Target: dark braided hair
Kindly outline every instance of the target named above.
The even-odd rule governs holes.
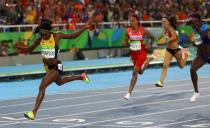
[[[42,20],[41,21],[41,22],[39,26],[40,29],[42,29],[50,31],[52,30],[52,22],[50,20],[44,19]]]
[[[39,32],[40,29],[42,29],[50,31],[52,30],[52,22],[51,21],[46,19],[42,19],[40,23],[37,28],[36,28],[34,32],[35,34]]]

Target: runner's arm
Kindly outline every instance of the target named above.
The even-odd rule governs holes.
[[[144,29],[145,35],[151,39],[150,45],[151,44],[153,43],[155,38],[154,37],[152,33],[149,33],[151,32],[146,29]]]
[[[129,37],[127,33],[127,30],[125,34],[125,39],[122,45],[123,46],[128,46]]]
[[[21,50],[25,53],[30,53],[40,44],[41,38],[37,38],[39,39],[34,40],[32,45],[28,47],[17,46],[17,49]]]

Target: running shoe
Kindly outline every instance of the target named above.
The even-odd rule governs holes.
[[[90,80],[86,74],[87,73],[82,73],[81,76],[84,82],[88,83],[89,85],[90,81]]]
[[[197,99],[200,95],[200,93],[194,92],[193,95],[190,100],[192,102],[196,101]]]
[[[124,96],[124,99],[129,100],[131,95],[132,94],[128,93]]]
[[[163,83],[162,83],[159,81],[155,83],[155,86],[158,87],[163,87]]]
[[[35,117],[33,112],[31,111],[32,112],[28,112],[24,113],[24,115],[27,119],[34,120],[35,120]]]

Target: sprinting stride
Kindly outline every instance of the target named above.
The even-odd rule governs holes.
[[[197,70],[198,70],[204,65],[207,63],[209,63],[210,65],[210,29],[208,25],[202,23],[202,20],[200,15],[195,13],[196,14],[192,14],[189,18],[189,20],[188,24],[192,26],[194,31],[194,37],[192,41],[195,47],[196,45],[197,49],[197,55],[192,62],[190,70],[192,83],[193,83],[194,91],[193,95],[190,99],[190,101],[194,102],[199,97],[200,93],[198,87],[198,81]]]
[[[148,66],[150,61],[154,60],[153,59],[152,57],[147,58],[147,49],[149,49],[152,47],[152,43],[147,44],[145,47],[144,42],[144,37],[145,35],[151,39],[151,42],[155,41],[154,40],[154,37],[147,29],[143,28],[139,22],[139,17],[135,15],[131,15],[130,18],[130,26],[127,30],[125,41],[123,45],[126,46],[129,44],[130,44],[130,54],[132,61],[134,65],[132,76],[132,78],[130,82],[130,86],[129,87],[128,92],[124,97],[124,99],[129,100],[132,92],[136,84],[138,74],[143,74],[143,72]]]
[[[78,36],[87,29],[89,28],[89,26],[85,26],[79,31],[75,33],[71,34],[64,34],[60,32],[57,33],[51,32],[52,28],[52,24],[50,20],[42,19],[40,23],[36,30],[37,33],[39,33],[40,37],[34,40],[33,44],[31,46],[27,47],[18,47],[26,53],[31,53],[36,47],[40,45],[41,47],[41,54],[43,58],[43,60],[44,66],[46,70],[46,74],[42,80],[40,85],[39,88],[39,92],[37,96],[35,105],[34,106],[32,111],[24,113],[25,117],[31,120],[35,120],[36,115],[39,108],[45,96],[45,91],[48,86],[52,83],[54,82],[59,86],[60,86],[68,82],[70,82],[76,80],[82,80],[86,82],[89,82],[89,80],[85,73],[83,73],[79,76],[67,76],[62,78],[63,67],[62,62],[58,60],[59,46],[59,40],[62,39],[70,39],[74,38]]]
[[[175,17],[169,17],[171,18],[163,17],[162,20],[162,27],[163,25],[165,39],[159,41],[158,45],[167,45],[167,47],[165,53],[164,59],[161,76],[160,75],[160,80],[154,84],[158,87],[163,87],[164,83],[164,80],[166,76],[167,72],[167,70],[174,56],[177,61],[180,68],[183,68],[185,65],[188,58],[188,53],[183,51],[182,50],[179,46],[178,41],[178,35],[176,31],[177,27],[177,22]]]

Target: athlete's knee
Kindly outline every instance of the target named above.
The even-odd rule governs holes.
[[[191,74],[194,73],[196,73],[197,70],[195,68],[191,67],[190,70]]]
[[[141,71],[140,69],[139,74],[142,75],[143,73],[142,69]]]
[[[182,70],[184,67],[184,66],[185,65],[179,64],[179,66]]]
[[[170,66],[167,64],[163,64],[163,67],[161,68],[166,69]]]
[[[143,74],[144,70],[142,69],[138,72],[141,76]]]
[[[133,72],[132,76],[133,75],[135,78],[138,74],[138,72]]]
[[[42,85],[40,85],[39,90],[40,91],[45,91],[46,87]]]
[[[138,74],[138,71],[136,70],[134,70],[132,75],[135,76],[139,75]]]
[[[63,82],[57,82],[55,83],[59,86],[63,85]]]

